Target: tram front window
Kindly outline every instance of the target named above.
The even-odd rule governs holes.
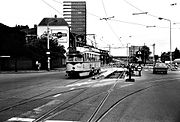
[[[74,62],[75,61],[83,61],[83,60],[82,56],[78,56],[73,58],[75,58]]]
[[[82,62],[83,61],[83,57],[81,56],[68,56],[67,61],[74,62]]]

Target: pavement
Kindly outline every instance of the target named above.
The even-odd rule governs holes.
[[[7,71],[0,71],[0,74],[17,74],[30,73],[39,73],[50,72],[54,72],[65,71],[66,68],[64,67],[62,68],[58,68],[50,70],[51,71],[45,70],[23,70],[13,71],[15,70]]]

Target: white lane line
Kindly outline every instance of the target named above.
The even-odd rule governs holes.
[[[61,95],[62,94],[56,94],[58,95],[54,95],[53,97],[57,97]]]
[[[6,122],[15,122],[13,121],[22,122],[32,122],[36,119],[26,118],[24,118],[14,117],[10,119]],[[77,121],[67,121],[61,120],[63,121],[59,120],[46,120],[43,122],[79,122]]]
[[[121,88],[126,87],[134,84],[124,84],[126,85],[122,85]]]
[[[14,117],[10,119],[6,122],[15,122],[13,121],[22,122],[31,122],[35,120],[35,119],[28,118],[24,118]]]
[[[59,120],[47,120],[44,122],[80,122],[78,121],[65,121],[61,120],[63,121]]]
[[[76,88],[70,88],[70,90],[74,90]]]

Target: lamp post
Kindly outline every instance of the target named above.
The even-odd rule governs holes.
[[[153,46],[153,64],[155,64],[155,43],[151,46]]]
[[[56,21],[58,20],[51,20],[53,21],[49,21],[47,24],[47,53],[46,51],[47,59],[47,70],[50,71],[50,48],[49,35],[50,37],[49,30],[50,32],[49,25],[51,23]]]
[[[164,20],[169,21],[170,25],[169,24],[170,34],[170,64],[172,64],[172,49],[171,51],[172,46],[171,33],[171,20],[169,19],[167,19],[159,17],[158,19],[160,20]]]

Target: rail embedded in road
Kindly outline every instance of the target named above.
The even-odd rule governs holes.
[[[125,76],[125,74],[127,70],[126,68],[110,68],[108,69],[104,72],[96,76],[92,77],[93,80],[100,79],[116,79],[114,78],[119,79],[126,77]]]

